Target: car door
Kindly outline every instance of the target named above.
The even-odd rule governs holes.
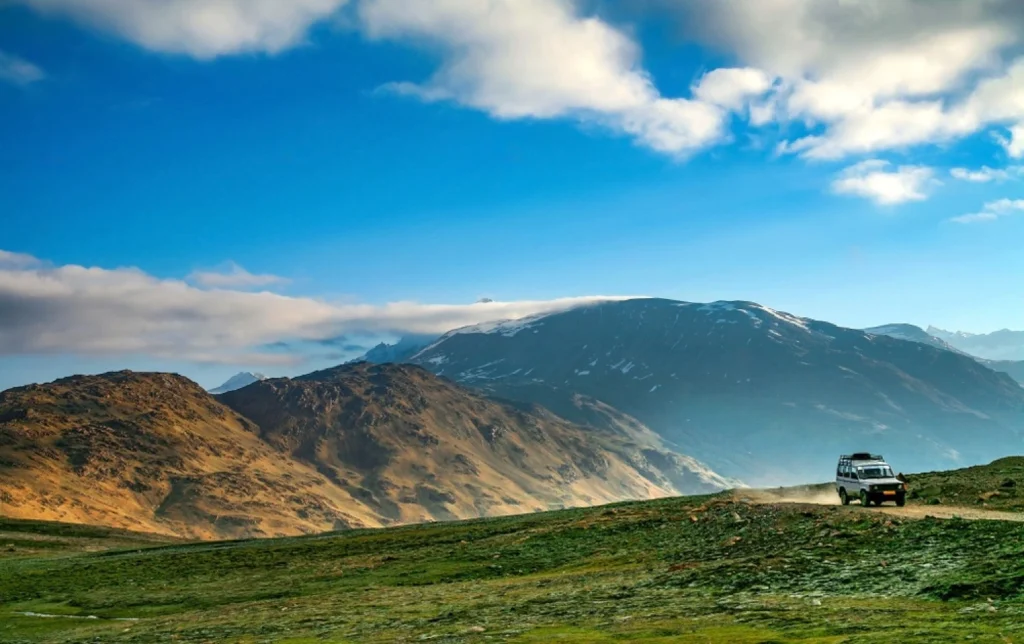
[[[851,463],[847,467],[846,486],[847,492],[852,498],[856,498],[859,494],[860,489],[859,480],[857,476],[856,469]]]

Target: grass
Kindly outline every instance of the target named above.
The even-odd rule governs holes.
[[[990,464],[950,471],[915,474],[907,477],[910,488],[910,503],[972,505],[991,509],[1009,511],[1024,511],[1024,457],[1016,456],[996,460]]]
[[[182,540],[170,537],[88,525],[4,518],[0,516],[0,561],[17,558],[61,556],[115,549],[151,547],[169,543],[182,543]]]
[[[147,642],[314,643],[371,642],[607,642],[806,643],[939,642],[1024,642],[1024,524],[983,521],[901,520],[857,508],[735,504],[724,497],[679,498],[475,521],[355,531],[311,537],[148,547],[0,560],[0,642]],[[69,617],[28,617],[26,611]]]

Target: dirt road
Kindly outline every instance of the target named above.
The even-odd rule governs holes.
[[[968,520],[992,520],[1024,522],[1024,513],[993,511],[971,507],[940,505],[908,505],[900,508],[893,505],[875,506],[864,508],[854,501],[846,510],[861,512],[874,512],[915,519],[923,519],[927,517],[950,519],[957,517]],[[740,489],[733,492],[734,498],[740,502],[759,504],[768,504],[783,503],[841,506],[838,496],[831,486],[809,486],[805,487],[766,489]]]

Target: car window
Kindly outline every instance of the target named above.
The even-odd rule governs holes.
[[[873,467],[858,468],[860,478],[871,479],[892,478],[893,474],[891,468],[884,466],[871,466]]]

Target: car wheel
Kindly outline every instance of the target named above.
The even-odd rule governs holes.
[[[899,507],[904,507],[906,502],[905,496],[903,495],[899,495],[896,499],[896,505]]]
[[[841,489],[839,493],[840,498],[842,505],[849,505],[850,500],[845,489]]]
[[[866,492],[862,490],[860,493],[860,500],[862,506],[867,507],[870,505],[870,501]]]

